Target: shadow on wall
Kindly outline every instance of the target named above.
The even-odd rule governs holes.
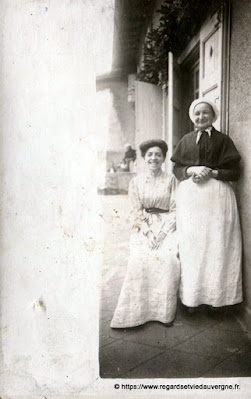
[[[134,103],[128,102],[128,84],[126,76],[120,77],[111,75],[97,81],[97,92],[103,91],[105,90],[109,92],[110,102],[109,110],[107,107],[104,111],[109,113],[108,124],[108,133],[106,149],[109,151],[124,152],[124,145],[128,142],[134,147],[135,127],[135,116]]]

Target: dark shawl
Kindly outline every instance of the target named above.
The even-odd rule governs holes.
[[[223,134],[212,128],[211,136],[208,141],[208,146],[206,155],[206,159],[203,165],[212,168],[223,168],[230,163],[235,162],[239,162],[241,158],[239,153],[236,148],[232,140],[227,135]],[[181,139],[176,148],[171,159],[173,162],[178,163],[184,166],[200,166],[200,142],[196,145],[197,131],[192,132],[187,134]]]
[[[216,129],[212,128],[211,137],[206,139],[206,151],[203,152],[205,156],[201,160],[201,150],[202,140],[200,140],[198,144],[196,144],[197,130],[187,134],[181,139],[176,148],[171,159],[175,164],[173,172],[178,180],[182,180],[187,179],[186,169],[190,166],[206,166],[218,170],[218,180],[233,181],[237,180],[240,176],[240,167],[239,165],[241,157],[232,140],[228,136],[217,131]]]

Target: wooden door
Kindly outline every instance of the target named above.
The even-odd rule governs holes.
[[[221,130],[221,111],[222,89],[222,23],[221,18],[222,20],[221,10],[219,10],[212,18],[203,25],[200,31],[200,97],[204,97],[217,104],[220,114],[218,119],[214,125],[216,129]]]

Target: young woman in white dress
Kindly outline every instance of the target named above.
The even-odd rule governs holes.
[[[175,198],[176,178],[172,175],[168,175],[162,171],[162,165],[165,159],[167,151],[167,144],[161,140],[149,140],[140,145],[141,154],[145,161],[147,172],[135,177],[131,182],[129,188],[129,194],[132,204],[132,214],[133,224],[130,242],[130,252],[126,274],[122,288],[111,324],[111,328],[126,328],[138,326],[150,321],[157,321],[170,326],[175,317],[177,302],[177,294],[180,278],[180,268],[177,254]]]

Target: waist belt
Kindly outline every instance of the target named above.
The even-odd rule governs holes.
[[[148,213],[167,213],[170,211],[162,209],[153,207],[151,208],[145,208],[145,211]]]

